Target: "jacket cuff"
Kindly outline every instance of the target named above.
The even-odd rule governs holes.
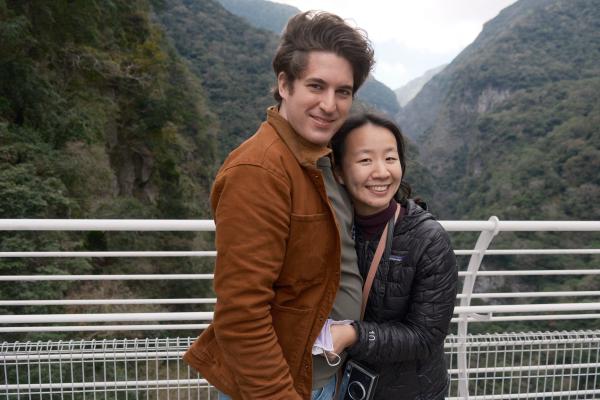
[[[361,336],[360,321],[354,321],[350,324],[354,329],[357,335],[357,341],[351,346],[346,349],[347,353],[351,357],[355,356],[358,352],[359,347],[360,349],[361,340]]]

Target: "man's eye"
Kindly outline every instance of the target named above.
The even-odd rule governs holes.
[[[308,84],[308,87],[312,89],[319,90],[323,87],[322,86],[318,84]]]

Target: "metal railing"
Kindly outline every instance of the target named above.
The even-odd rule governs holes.
[[[469,323],[585,319],[600,319],[600,291],[590,290],[550,292],[475,292],[476,284],[479,277],[566,276],[600,275],[600,268],[574,269],[481,270],[483,256],[528,255],[599,255],[599,248],[563,249],[489,249],[490,245],[499,232],[600,232],[600,221],[500,221],[494,217],[487,221],[440,221],[448,232],[481,232],[474,248],[456,250],[457,256],[468,257],[468,266],[458,273],[463,280],[453,320],[457,325],[457,334],[448,336],[446,344],[452,382],[449,398],[561,398],[600,398],[596,377],[599,373],[600,332],[582,331],[561,334],[547,333],[481,336],[469,334]],[[206,398],[210,392],[207,383],[180,363],[179,356],[189,344],[189,338],[171,338],[164,342],[163,348],[143,341],[115,341],[112,346],[122,346],[122,351],[106,350],[107,342],[53,342],[3,343],[0,357],[4,378],[0,383],[0,394],[9,398],[60,393],[61,398],[85,398],[86,391],[92,390],[110,397],[112,392],[136,398],[144,391],[142,398],[164,398],[173,394],[174,398]],[[0,333],[39,332],[152,331],[204,329],[212,319],[212,312],[177,312],[46,314],[22,314],[0,315]],[[0,220],[0,231],[214,231],[213,221],[149,220]],[[0,307],[48,306],[213,304],[214,298],[143,299],[36,299],[20,300],[0,298]],[[0,275],[0,285],[21,282],[136,280],[211,280],[213,274],[104,274],[100,275]],[[96,251],[75,252],[11,251],[0,252],[0,259],[20,258],[167,257],[214,257],[217,252],[209,251]],[[153,364],[157,376],[152,379],[127,374],[133,370],[140,371],[140,357]],[[539,346],[529,350],[530,363],[526,366],[522,354],[518,366],[514,358],[517,350],[506,350],[518,342],[522,353],[527,346]],[[587,354],[587,361],[576,362],[560,360],[569,351]],[[560,302],[564,298],[587,297],[595,301],[577,302]],[[528,304],[538,298],[559,300],[550,303]],[[522,304],[500,304],[504,299],[523,300]],[[474,299],[493,302],[485,305],[472,305]],[[565,369],[579,368],[568,374],[551,372]],[[18,381],[24,370],[28,371],[27,382]],[[491,365],[491,357],[502,358],[503,362]],[[112,372],[107,372],[108,361],[114,363]],[[560,350],[559,346],[568,344],[571,350]],[[92,371],[104,371],[100,379]],[[523,374],[527,374],[527,384],[521,383]],[[549,362],[552,351],[557,362]],[[47,366],[48,374],[42,374],[42,366]],[[119,377],[117,371],[129,371]],[[481,369],[482,357],[487,365]],[[544,353],[546,363],[540,364]],[[64,365],[70,366],[63,375]]]

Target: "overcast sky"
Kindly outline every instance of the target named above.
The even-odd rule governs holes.
[[[314,9],[330,11],[354,22],[355,25],[366,30],[375,47],[376,57],[375,77],[393,89],[400,87],[409,81],[420,76],[428,70],[449,62],[477,37],[485,22],[495,17],[503,9],[517,0],[331,0],[270,0],[291,5],[303,11]]]

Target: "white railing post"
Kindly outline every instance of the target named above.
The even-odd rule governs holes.
[[[462,295],[460,302],[460,306],[469,306],[470,304],[476,278],[486,251],[493,239],[498,234],[499,228],[499,219],[495,216],[491,216],[488,221],[495,223],[493,230],[483,230],[480,235],[477,241],[474,249],[475,253],[471,255],[463,284]],[[469,313],[459,313],[458,332],[458,338],[459,342],[457,358],[459,374],[458,388],[460,397],[466,400],[469,399],[466,340],[468,331],[468,323]]]

